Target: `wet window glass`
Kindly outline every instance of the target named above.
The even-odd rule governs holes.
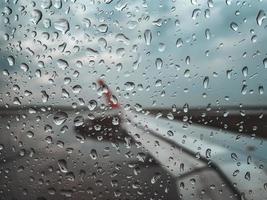
[[[260,200],[267,199],[267,122],[266,118],[267,108],[267,4],[266,0],[1,0],[0,5],[1,12],[0,21],[0,200],[52,200],[56,199],[91,200],[110,199],[133,200]]]

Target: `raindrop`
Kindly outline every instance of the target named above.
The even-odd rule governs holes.
[[[206,9],[204,13],[205,18],[210,18],[210,10],[208,9]]]
[[[108,27],[107,24],[100,24],[98,27],[98,31],[102,33],[106,33],[108,31]]]
[[[185,62],[188,66],[190,63],[190,59],[191,61],[190,56],[187,56],[185,60]]]
[[[236,153],[231,153],[231,158],[235,161],[237,161],[238,157]]]
[[[232,0],[225,0],[225,1],[227,5],[231,5]]]
[[[248,156],[247,159],[247,164],[250,164],[252,160],[251,156]]]
[[[250,176],[250,172],[246,172],[245,177],[245,179],[249,181],[251,177]]]
[[[94,100],[90,100],[88,103],[88,107],[90,111],[93,111],[97,106],[97,102]]]
[[[201,11],[200,9],[194,9],[192,13],[192,19],[194,20],[200,15]]]
[[[211,158],[211,149],[208,148],[206,151],[206,158]]]
[[[61,125],[66,121],[68,117],[67,113],[63,112],[64,111],[60,111],[56,113],[55,114],[53,118],[54,123],[57,125]]]
[[[264,90],[263,86],[259,86],[258,91],[261,96],[264,92]]]
[[[50,0],[42,0],[41,2],[41,6],[43,9],[47,9],[51,7],[52,3],[52,1]]]
[[[211,36],[210,29],[206,29],[205,32],[205,36],[207,40],[209,40]]]
[[[86,28],[89,28],[91,26],[91,22],[90,19],[86,18],[85,17],[82,21]]]
[[[263,60],[263,64],[266,69],[267,67],[267,58],[264,58]]]
[[[57,65],[60,69],[64,70],[69,66],[67,61],[66,61],[62,59],[58,59],[57,61]]]
[[[26,135],[27,135],[28,138],[32,138],[34,135],[35,134],[31,131],[27,131]]]
[[[169,136],[174,136],[174,135],[173,131],[169,130],[167,132],[168,137]]]
[[[80,92],[82,88],[80,85],[76,85],[72,87],[72,89],[73,93],[77,94],[80,93]]]
[[[90,157],[94,160],[96,160],[98,156],[97,153],[98,152],[94,149],[92,149],[90,153]]]
[[[144,36],[144,37],[146,45],[150,45],[152,40],[152,35],[151,31],[147,29],[146,31],[145,29]]]
[[[61,9],[62,7],[62,0],[55,0],[54,7],[57,9]]]
[[[63,35],[64,34],[69,30],[69,22],[65,19],[60,19],[54,22],[54,28],[57,30],[61,31]]]
[[[242,73],[244,77],[247,77],[248,73],[248,67],[246,65],[244,68],[243,66]]]
[[[135,87],[135,83],[133,82],[127,82],[124,84],[126,88],[124,88],[128,91],[130,91],[134,89]]]
[[[163,62],[161,58],[157,58],[155,62],[156,68],[156,69],[160,70],[162,68],[163,64]]]
[[[15,64],[15,58],[12,56],[8,56],[7,59],[9,65],[12,66]]]
[[[128,29],[132,30],[133,29],[138,25],[138,22],[136,21],[128,21],[127,24]]]
[[[176,47],[178,48],[182,46],[183,46],[183,40],[180,38],[178,38],[176,42]]]
[[[74,122],[74,126],[78,127],[79,126],[83,125],[84,123],[84,118],[81,116],[77,116],[76,118],[75,116]]]
[[[62,159],[60,159],[59,161],[58,159],[58,164],[59,168],[62,173],[67,173],[68,171],[67,164],[66,160]]]
[[[244,96],[247,92],[247,85],[243,85],[241,91],[241,92]]]
[[[206,76],[203,81],[203,85],[204,89],[207,89],[209,84],[209,77]]]
[[[120,121],[119,117],[113,117],[112,120],[112,124],[116,126],[117,125],[119,125]]]
[[[21,69],[25,72],[27,72],[29,70],[29,66],[25,63],[22,63],[20,66]]]
[[[257,15],[256,20],[257,23],[260,27],[262,25],[263,21],[263,20],[267,18],[265,12],[262,10],[260,10]]]
[[[125,34],[120,33],[115,36],[116,41],[121,42],[125,44],[129,44],[129,38],[124,35]]]
[[[42,98],[42,102],[45,103],[48,101],[49,97],[47,93],[45,93],[47,92],[43,90],[42,92],[41,90]]]
[[[190,76],[190,70],[188,69],[187,68],[184,72],[184,77],[187,78]]]
[[[234,22],[233,21],[230,25],[230,27],[233,31],[237,31],[238,29],[238,25]]]
[[[31,18],[32,16],[31,20],[36,26],[42,18],[42,12],[40,10],[34,9],[31,14]]]
[[[48,194],[53,195],[55,195],[56,191],[54,188],[48,188]]]
[[[233,173],[233,176],[237,176],[240,171],[239,170],[235,170]]]
[[[65,98],[69,98],[70,95],[69,94],[67,90],[63,88],[62,91],[62,97]]]
[[[186,114],[189,110],[189,105],[186,103],[183,107],[184,114],[185,112]]]
[[[197,0],[191,0],[191,4],[193,5],[197,5]]]

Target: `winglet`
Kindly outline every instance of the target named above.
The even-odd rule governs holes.
[[[98,83],[101,87],[105,87],[107,90],[108,91],[104,93],[106,101],[111,107],[113,109],[118,109],[120,108],[120,104],[119,103],[114,101],[115,100],[111,100],[115,97],[116,98],[112,93],[112,92],[102,79],[98,79],[97,83],[98,81]]]

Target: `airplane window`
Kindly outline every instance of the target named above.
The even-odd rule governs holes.
[[[263,0],[84,0],[1,0],[0,5],[1,11],[0,38],[0,200],[59,200],[63,199],[78,200],[108,200],[113,199],[132,200],[267,200],[267,103],[267,34],[267,1]]]

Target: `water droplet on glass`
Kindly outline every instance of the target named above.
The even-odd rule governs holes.
[[[173,131],[169,130],[167,132],[168,137],[169,136],[174,136],[174,135]]]
[[[112,124],[116,126],[119,125],[120,121],[119,117],[113,117],[112,120]]]
[[[145,29],[144,36],[144,37],[146,45],[150,45],[152,40],[152,35],[151,31],[147,29],[146,31]]]
[[[34,135],[35,134],[31,131],[27,131],[26,135],[27,135],[28,138],[32,138]]]
[[[263,60],[263,64],[266,69],[267,67],[267,58],[264,58]]]
[[[233,22],[230,24],[230,28],[234,31],[237,31],[239,27],[238,26],[235,22]]]
[[[102,33],[106,33],[108,31],[108,27],[107,24],[100,24],[98,27],[98,31]]]
[[[61,125],[66,121],[68,117],[67,113],[63,112],[64,111],[60,111],[56,113],[55,114],[53,118],[54,123],[57,125]]]
[[[186,78],[190,77],[190,70],[188,69],[187,68],[184,72],[184,77]]]
[[[80,126],[84,124],[84,118],[82,116],[78,116],[74,118],[74,126],[77,126],[75,127]]]
[[[125,44],[129,44],[129,38],[124,35],[125,34],[120,33],[115,36],[116,41],[121,42]]]
[[[211,36],[210,29],[206,29],[205,32],[205,36],[207,40],[209,40]]]
[[[244,77],[247,77],[248,73],[248,67],[246,65],[244,68],[243,66],[242,73]]]
[[[57,9],[61,9],[62,7],[62,0],[55,0],[54,5],[55,8]]]
[[[31,18],[32,16],[31,20],[36,26],[42,18],[42,12],[40,10],[34,9],[31,14]]]
[[[184,113],[187,113],[189,110],[189,106],[186,102],[186,104],[184,104],[183,109]]]
[[[178,38],[176,42],[176,47],[178,48],[182,46],[183,46],[183,40],[180,38]]]
[[[15,64],[15,58],[12,56],[8,56],[7,59],[9,65],[12,66]]]
[[[130,91],[134,89],[135,87],[135,83],[133,82],[127,82],[124,84],[126,88],[124,88],[128,91]]]
[[[200,15],[201,11],[200,9],[194,9],[192,13],[192,19],[194,20]]]
[[[69,30],[69,22],[65,19],[60,19],[54,22],[54,28],[57,30],[61,31],[63,35],[64,34]]]
[[[25,63],[22,63],[20,66],[21,69],[25,72],[27,72],[29,70],[29,66]]]
[[[62,59],[58,59],[56,63],[57,63],[57,65],[60,69],[64,70],[69,66],[67,61],[66,61]]]
[[[197,5],[197,0],[191,0],[191,4],[193,5]]]
[[[231,153],[231,158],[235,161],[237,161],[238,157],[236,153]]]
[[[90,100],[88,103],[88,107],[90,111],[93,111],[97,106],[97,102],[94,100]]]
[[[50,96],[46,93],[47,92],[43,90],[42,92],[41,90],[42,98],[42,102],[45,103],[48,101],[49,97]]]
[[[43,9],[47,9],[51,7],[52,5],[52,1],[50,0],[42,0],[41,2],[41,6]]]
[[[260,10],[257,15],[256,20],[257,24],[260,26],[262,25],[264,19],[266,19],[266,15],[264,11],[262,10]]]
[[[237,176],[240,171],[239,170],[235,170],[233,173],[233,176]]]
[[[97,156],[97,151],[94,149],[92,149],[90,153],[90,157],[94,160],[97,159],[98,155]]]
[[[250,172],[246,172],[245,177],[245,179],[249,181],[251,177],[250,176]]]
[[[163,62],[161,58],[156,58],[155,65],[156,65],[156,69],[160,70],[162,68],[163,64]]]
[[[67,173],[68,172],[67,163],[65,159],[60,159],[59,161],[58,159],[58,164],[59,168],[62,173]]]
[[[245,95],[247,92],[247,85],[243,85],[241,91],[242,95]]]
[[[231,5],[232,0],[225,0],[225,1],[227,5]]]
[[[80,85],[76,85],[72,87],[72,89],[73,93],[77,94],[80,93],[80,92],[82,88]]]
[[[258,90],[260,95],[262,95],[264,93],[264,89],[263,86],[259,86]]]
[[[208,148],[206,151],[206,158],[211,158],[211,149]]]
[[[209,77],[206,76],[203,81],[203,85],[204,89],[207,89],[209,84]]]
[[[191,61],[190,56],[187,56],[185,60],[185,62],[188,66],[190,63],[190,59]]]

